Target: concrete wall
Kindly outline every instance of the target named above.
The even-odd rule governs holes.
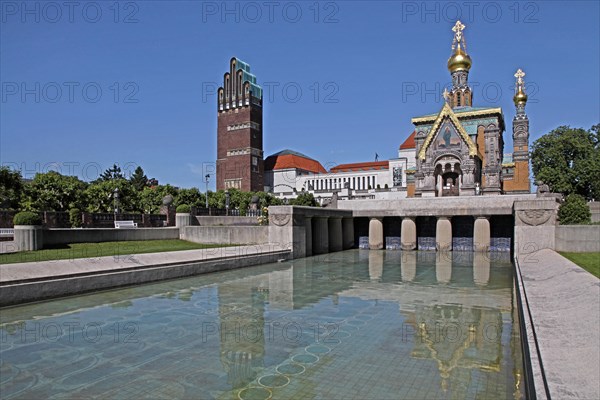
[[[258,221],[257,217],[235,216],[195,216],[192,224],[202,226],[258,226]]]
[[[353,210],[353,217],[375,217],[398,216],[414,217],[423,216],[462,216],[512,215],[514,203],[519,201],[536,199],[535,195],[504,195],[500,196],[482,196],[436,197],[424,199],[420,198],[411,198],[392,200],[338,200],[338,209]]]
[[[213,272],[222,271],[276,262],[282,259],[289,259],[291,255],[290,250],[272,250],[257,254],[237,255],[230,257],[221,257],[217,259],[201,260],[173,265],[151,265],[134,268],[128,268],[104,271],[103,273],[85,274],[75,274],[58,278],[53,276],[40,280],[21,280],[14,282],[1,283],[0,307],[28,302],[43,300],[56,297],[73,295],[105,289],[185,277]]]
[[[264,244],[269,242],[269,234],[268,226],[187,226],[182,228],[182,232],[181,239],[197,243],[220,244]],[[223,217],[226,218],[236,218],[234,217]]]
[[[174,227],[166,228],[148,228],[126,229],[103,228],[69,229],[51,229],[43,230],[43,242],[44,246],[72,243],[93,243],[115,241],[155,240],[175,239],[179,239],[179,229]]]
[[[600,252],[600,225],[560,225],[555,227],[555,251],[578,252]]]
[[[589,202],[588,204],[590,209],[591,215],[591,222],[595,223],[600,222],[600,202]]]

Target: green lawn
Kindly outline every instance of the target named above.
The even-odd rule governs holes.
[[[113,242],[91,243],[76,243],[57,246],[41,250],[6,254],[0,254],[0,264],[6,264],[28,262],[88,258],[92,259],[105,256],[120,256],[136,254],[163,252],[221,247],[225,247],[229,245],[211,244],[199,244],[175,239],[173,240],[124,241]]]
[[[584,253],[560,252],[561,255],[570,260],[594,275],[600,279],[600,252]]]

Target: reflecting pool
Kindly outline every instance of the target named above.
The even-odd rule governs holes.
[[[0,312],[0,395],[1,399],[26,398],[96,398],[305,399],[510,399],[522,397],[522,359],[516,313],[513,309],[512,268],[508,254],[486,255],[459,252],[449,253],[351,250],[339,253],[87,295],[4,309]]]

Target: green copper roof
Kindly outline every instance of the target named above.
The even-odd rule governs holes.
[[[489,109],[494,109],[494,107],[476,107],[466,106],[462,106],[460,107],[456,107],[451,110],[456,114],[457,114],[474,111],[479,111]],[[428,114],[416,117],[417,118],[433,117],[439,115],[439,112],[435,112],[437,113]]]
[[[236,57],[237,64],[237,71],[243,71],[243,82],[247,81],[250,83],[250,87],[254,97],[262,99],[263,95],[262,88],[257,83],[256,77],[250,71],[250,65]]]

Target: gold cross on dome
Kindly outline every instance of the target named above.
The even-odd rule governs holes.
[[[462,32],[465,28],[465,26],[466,25],[462,24],[458,19],[452,30],[455,34],[455,39],[458,43],[459,42],[462,40]]]
[[[445,101],[449,101],[448,100],[450,96],[449,93],[445,87],[444,90],[442,94],[442,98],[443,97]]]
[[[517,79],[517,83],[519,84],[523,84],[523,78],[525,75],[525,73],[520,69],[518,69],[516,73],[514,75]]]

